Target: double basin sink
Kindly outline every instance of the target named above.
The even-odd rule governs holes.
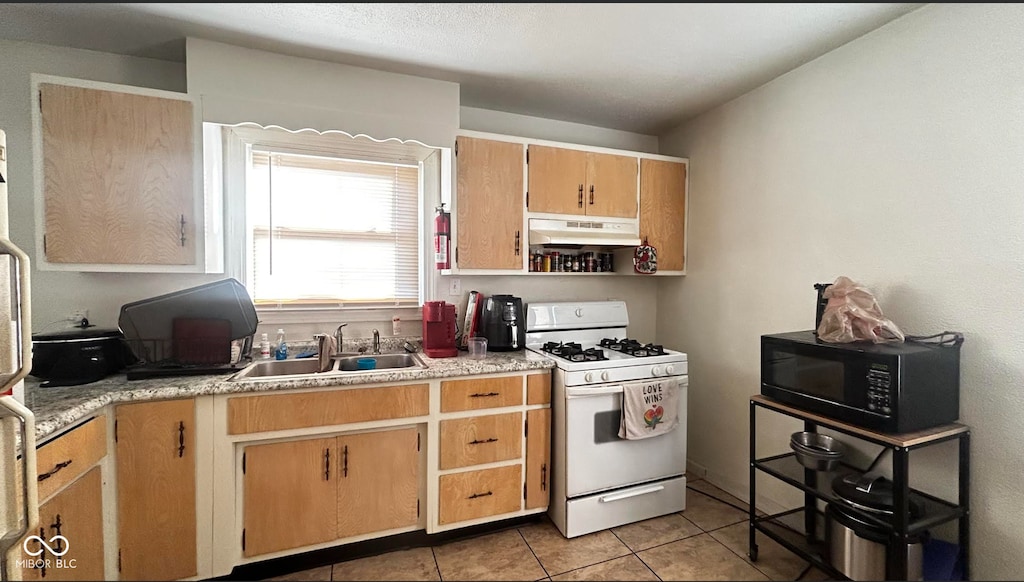
[[[323,372],[318,371],[319,363],[317,358],[282,360],[264,360],[255,362],[233,375],[229,380],[236,381],[257,379],[262,380],[284,378],[302,378],[311,377],[361,375],[392,371],[398,369],[423,369],[427,367],[416,354],[405,353],[372,355],[368,354],[352,354],[342,353],[332,357],[331,369]],[[370,358],[375,361],[374,369],[360,369],[358,360]]]

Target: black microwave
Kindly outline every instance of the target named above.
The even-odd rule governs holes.
[[[869,342],[831,343],[819,341],[812,330],[761,336],[761,394],[795,407],[863,428],[888,433],[906,433],[953,422],[959,418],[960,343],[942,345],[922,342],[875,344]]]

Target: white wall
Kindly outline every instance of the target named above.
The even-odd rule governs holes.
[[[511,294],[523,299],[524,304],[533,301],[568,301],[617,299],[626,301],[630,320],[629,331],[631,336],[646,341],[653,341],[655,332],[657,288],[656,281],[639,277],[597,277],[544,275],[540,276],[460,276],[462,294],[456,298],[448,295],[448,277],[440,277],[436,289],[436,299],[456,304],[461,320],[469,290],[478,290],[486,295]],[[594,146],[657,153],[657,137],[579,124],[482,109],[461,107],[461,129]]]
[[[747,491],[748,396],[758,393],[759,335],[814,327],[814,284],[845,275],[870,287],[886,315],[912,335],[956,329],[967,337],[962,352],[961,421],[972,427],[972,578],[1013,579],[1024,573],[1024,541],[1020,489],[1024,466],[1024,312],[1020,307],[1024,270],[1024,5],[932,4],[907,15],[661,137],[662,153],[691,158],[688,277],[659,283],[657,339],[691,354],[689,441],[691,460],[706,467],[710,479],[741,495]],[[912,485],[950,495],[955,477],[955,448],[912,453]],[[759,413],[759,447],[762,454],[786,452],[788,433],[800,427],[793,422],[767,421],[769,413]],[[760,490],[780,504],[793,502],[783,487]]]
[[[185,68],[181,64],[31,43],[0,40],[0,126],[7,131],[9,164],[9,219],[11,239],[35,260],[42,249],[35,248],[35,235],[30,107],[33,97],[30,87],[31,72],[175,91],[185,91]],[[115,274],[40,271],[32,269],[33,331],[58,331],[63,324],[47,325],[70,314],[73,308],[87,308],[92,322],[103,327],[115,327],[121,304],[219,279],[215,276],[191,275]]]

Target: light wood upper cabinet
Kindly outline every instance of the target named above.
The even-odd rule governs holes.
[[[46,540],[49,546],[58,552],[67,550],[65,554],[58,557],[49,552],[33,539],[26,544],[31,551],[43,550],[34,560],[48,560],[50,567],[22,569],[23,580],[101,580],[105,579],[104,564],[104,553],[101,468],[95,466],[83,476],[39,507],[39,527],[30,534]],[[68,567],[57,567],[56,559],[61,560],[62,564],[74,564],[74,568]],[[63,536],[68,541],[52,540],[56,535]]]
[[[115,413],[115,425],[119,538],[121,561],[121,578],[127,580],[170,580],[196,576],[196,469],[195,414],[194,399],[118,404]]]
[[[640,236],[658,250],[658,271],[682,271],[685,267],[686,185],[687,166],[683,163],[650,159],[640,159]]]
[[[526,461],[526,496],[525,505],[526,509],[545,507],[549,505],[550,461],[550,440],[551,408],[531,409],[527,412]]]
[[[587,155],[585,151],[531,144],[528,148],[529,153],[528,168],[528,211],[533,212],[585,215],[587,206],[584,194],[587,180]]]
[[[194,158],[196,146],[192,101],[48,83],[39,84],[42,134],[44,227],[44,255],[49,263],[189,265],[196,261],[197,218],[194,214],[196,190]]]
[[[630,218],[637,217],[637,186],[638,158],[636,157],[588,152],[587,157],[587,169],[586,212],[587,216]]]
[[[533,212],[582,215],[600,217],[637,218],[637,157],[601,153],[546,146],[530,145],[528,163],[528,211]]]
[[[459,137],[456,145],[457,183],[456,201],[457,239],[455,243],[458,267],[462,269],[507,269],[522,270],[524,263],[523,256],[528,247],[522,228],[524,208],[523,170],[524,166],[524,148],[523,144],[466,137]]]
[[[337,502],[338,528],[337,537],[343,538],[365,533],[416,525],[419,514],[419,440],[417,428],[409,428],[351,435],[338,436],[338,449],[341,461]]]
[[[333,540],[337,537],[337,516],[336,511],[339,481],[343,468],[342,459],[337,456],[337,438],[324,438],[251,446],[246,447],[244,466],[244,556],[251,556]]]

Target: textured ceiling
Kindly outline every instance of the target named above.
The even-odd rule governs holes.
[[[191,36],[276,52],[459,82],[463,105],[498,110],[655,135],[735,97],[921,6],[917,4],[868,3],[856,4],[500,4],[383,4],[361,3],[313,4],[155,4],[0,4],[0,37],[177,61],[184,61],[184,37]]]

